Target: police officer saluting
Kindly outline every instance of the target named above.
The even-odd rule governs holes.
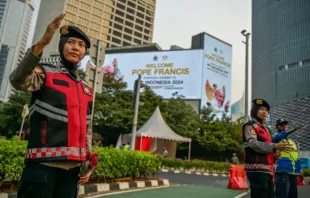
[[[252,120],[247,123],[243,126],[243,133],[245,165],[244,166],[248,179],[250,183],[251,194],[251,198],[274,198],[274,186],[273,182],[275,154],[277,150],[290,150],[291,148],[289,144],[285,143],[272,143],[272,139],[270,134],[264,125],[264,122],[268,115],[270,108],[269,104],[263,99],[258,98],[253,101],[251,112],[251,116]]]
[[[73,26],[64,26],[60,28],[60,34],[59,49],[61,60],[57,65],[39,64],[40,58],[44,49],[51,41],[55,33],[59,28],[65,14],[61,14],[49,24],[43,37],[39,42],[26,52],[25,56],[19,65],[10,76],[10,80],[13,87],[18,90],[28,91],[32,92],[30,115],[31,130],[28,142],[27,152],[25,162],[25,167],[22,174],[21,183],[18,193],[18,198],[40,198],[44,197],[53,198],[72,198],[77,197],[77,187],[79,179],[83,183],[88,182],[91,173],[79,177],[81,163],[86,161],[87,152],[91,152],[91,129],[90,124],[92,100],[92,89],[77,75],[77,64],[82,60],[90,46],[90,42],[88,36],[78,28]]]

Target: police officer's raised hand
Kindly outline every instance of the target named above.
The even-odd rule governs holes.
[[[276,143],[274,146],[274,148],[278,150],[283,151],[289,152],[293,150],[292,145],[285,142],[279,142],[281,143]]]
[[[66,14],[62,14],[57,17],[48,25],[45,33],[39,42],[40,43],[46,45],[48,45],[51,41],[55,33],[59,28],[63,19],[64,19],[65,15]]]
[[[44,35],[43,36],[38,42],[33,49],[33,51],[32,51],[34,55],[38,56],[42,53],[45,46],[49,44],[52,40],[53,37],[55,33],[59,28],[63,19],[64,19],[65,15],[66,14],[62,14],[57,17],[48,25]]]

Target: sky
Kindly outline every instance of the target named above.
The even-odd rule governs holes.
[[[239,100],[241,98],[244,91],[245,71],[245,44],[241,42],[246,38],[240,33],[245,28],[249,33],[251,30],[251,1],[247,0],[157,0],[155,16],[154,35],[153,42],[157,43],[164,49],[169,49],[171,45],[177,45],[186,48],[190,48],[192,36],[202,32],[206,32],[222,40],[232,44],[233,48],[232,75],[232,102]]]
[[[245,69],[245,46],[242,42],[246,38],[240,33],[244,29],[250,32],[251,30],[251,0],[157,0],[156,6],[154,32],[153,42],[157,43],[164,49],[169,49],[171,45],[177,45],[186,48],[190,48],[192,36],[202,32],[206,32],[222,40],[232,44],[233,48],[232,75],[232,102],[236,102],[241,98],[244,91]],[[40,0],[32,0],[36,5],[36,9],[33,17],[36,19],[39,6]],[[35,25],[34,22],[30,33],[32,39]]]

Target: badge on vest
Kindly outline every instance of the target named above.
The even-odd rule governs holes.
[[[40,66],[36,66],[34,70],[35,73],[39,74],[43,74],[43,70]]]
[[[92,94],[90,89],[91,88],[86,85],[82,83],[82,86],[84,93],[90,96],[92,95]]]
[[[250,132],[252,135],[256,135],[256,133],[255,129],[251,126],[250,127]]]

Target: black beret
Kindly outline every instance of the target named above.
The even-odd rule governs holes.
[[[270,107],[268,103],[264,100],[260,98],[257,98],[252,101],[254,106],[256,106],[260,108],[261,107],[266,107],[268,110],[269,112],[270,108]]]
[[[60,28],[60,33],[61,37],[73,37],[81,39],[86,43],[88,49],[90,46],[90,40],[89,38],[82,30],[75,26],[71,26],[65,25]]]

